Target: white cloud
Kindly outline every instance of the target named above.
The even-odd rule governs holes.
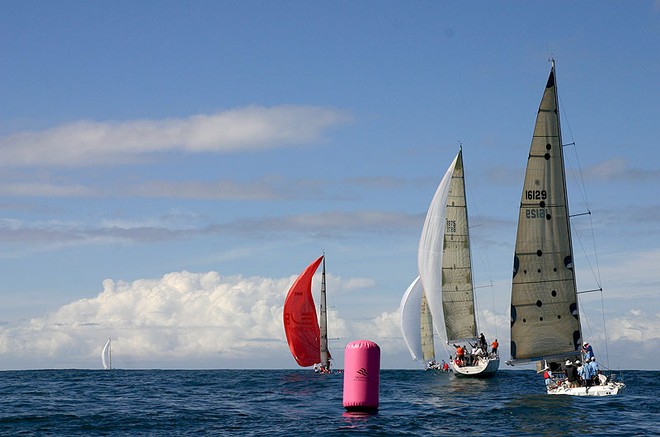
[[[637,343],[644,343],[654,340],[660,340],[660,313],[652,314],[647,314],[644,310],[632,309],[624,315],[614,318],[608,322],[608,338],[614,341],[623,341]]]
[[[55,166],[72,167],[121,163],[133,161],[141,155],[169,151],[180,151],[190,153],[210,152],[220,153],[266,149],[318,140],[324,130],[349,120],[350,116],[344,112],[332,109],[308,106],[289,106],[267,107],[254,106],[209,114],[197,115],[179,119],[149,120],[114,122],[81,121],[38,132],[20,132],[0,138],[0,166]]]
[[[22,362],[24,367],[32,368],[72,366],[77,367],[99,367],[100,350],[107,336],[113,338],[115,363],[130,365],[134,363],[161,363],[162,367],[181,365],[197,368],[199,362],[212,362],[219,368],[243,359],[243,365],[270,362],[294,365],[287,347],[282,322],[282,311],[284,298],[295,277],[275,279],[260,277],[222,276],[215,272],[197,273],[183,271],[168,274],[159,279],[145,279],[129,282],[104,281],[103,290],[97,297],[68,303],[47,316],[33,319],[24,326],[0,328],[0,353],[12,363]],[[356,329],[338,317],[337,310],[329,311],[329,324],[332,330],[331,336],[346,339]],[[357,278],[343,279],[331,276],[332,286],[344,291],[372,285],[373,281]],[[383,315],[373,323],[364,324],[364,335],[374,336],[394,330]],[[336,348],[335,359],[341,358],[341,348]],[[317,295],[318,285],[315,281],[314,288]]]

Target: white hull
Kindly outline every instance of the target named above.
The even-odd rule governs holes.
[[[480,359],[477,365],[473,366],[457,366],[452,360],[451,367],[455,375],[459,377],[474,377],[476,378],[493,376],[498,371],[500,360],[497,358]]]
[[[617,395],[621,393],[625,387],[625,384],[620,382],[610,382],[604,385],[599,385],[588,387],[572,387],[560,386],[552,388],[548,386],[547,392],[548,394],[557,395],[586,396],[606,396]]]

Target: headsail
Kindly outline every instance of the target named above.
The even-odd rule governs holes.
[[[285,300],[283,314],[284,326],[288,344],[291,352],[297,363],[302,367],[311,366],[320,362],[320,331],[311,290],[312,279],[324,256],[321,256],[305,269],[291,287]]]
[[[522,361],[554,358],[575,355],[579,348],[581,336],[569,219],[554,63],[553,63],[537,116],[528,159],[521,200],[515,251],[511,300],[511,356],[513,361]]]
[[[111,345],[111,339],[109,338],[105,344],[102,350],[101,355],[103,369],[112,369]]]

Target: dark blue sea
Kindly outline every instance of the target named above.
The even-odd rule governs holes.
[[[0,371],[0,434],[10,436],[38,435],[77,436],[143,436],[230,435],[250,436],[357,435],[382,436],[409,435],[527,435],[531,436],[586,435],[660,435],[660,372],[630,371],[622,373],[627,389],[622,395],[602,398],[585,398],[544,395],[542,378],[531,371],[500,371],[495,377],[485,380],[459,379],[448,373],[416,370],[382,370],[380,377],[380,410],[374,415],[349,415],[342,406],[343,374],[322,375],[306,370],[41,370],[39,371]]]

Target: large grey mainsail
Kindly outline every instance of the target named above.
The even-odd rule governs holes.
[[[523,361],[555,358],[575,355],[580,346],[581,336],[569,219],[554,62],[551,70],[538,112],[528,159],[521,200],[515,249],[511,301],[511,356],[513,361]]]
[[[462,151],[459,151],[453,171],[446,204],[442,265],[442,296],[443,310],[447,339],[449,343],[460,341],[477,339],[477,328],[475,314],[468,226],[468,217],[466,201]]]

